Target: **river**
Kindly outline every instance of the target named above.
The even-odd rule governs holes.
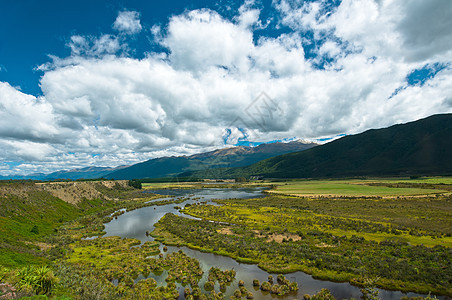
[[[238,189],[222,188],[209,188],[207,189],[183,189],[153,190],[149,192],[187,199],[179,204],[171,204],[160,206],[151,206],[142,208],[125,213],[105,225],[106,236],[119,236],[125,238],[134,238],[144,242],[153,240],[152,236],[146,236],[146,231],[153,231],[155,223],[168,212],[181,216],[193,218],[180,212],[175,206],[182,207],[186,204],[200,202],[208,202],[213,205],[215,199],[243,198],[250,198],[263,197],[262,188],[242,188]],[[191,257],[196,258],[200,263],[204,273],[199,285],[201,289],[206,280],[210,267],[215,266],[223,270],[234,268],[236,272],[236,279],[228,288],[225,294],[225,300],[229,298],[237,288],[237,283],[240,279],[245,281],[245,287],[254,294],[254,299],[275,299],[276,295],[264,294],[252,286],[253,279],[257,279],[261,282],[267,280],[269,274],[276,278],[277,274],[264,272],[256,265],[239,263],[231,258],[210,253],[206,253],[184,247],[176,247],[168,246],[168,253],[181,250]],[[361,295],[360,289],[347,283],[339,283],[314,279],[309,275],[302,272],[284,274],[289,280],[298,282],[299,291],[286,297],[276,297],[280,299],[302,299],[304,294],[315,294],[323,288],[328,288],[337,299],[352,298],[359,299]],[[405,294],[399,291],[380,290],[379,299],[399,299],[403,296],[415,297],[421,295],[414,293]],[[150,274],[160,284],[165,284],[166,272],[158,276]],[[177,285],[181,295],[178,299],[184,299],[183,294],[184,287]],[[219,290],[217,283],[215,290]],[[144,278],[140,276],[137,280]],[[162,252],[163,245],[160,246]]]

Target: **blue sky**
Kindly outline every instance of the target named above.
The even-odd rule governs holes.
[[[36,95],[42,94],[39,85],[39,79],[43,72],[33,70],[38,66],[49,61],[48,54],[63,57],[70,55],[70,50],[66,45],[72,35],[94,35],[115,33],[112,24],[118,15],[119,11],[127,10],[141,12],[141,23],[149,25],[166,23],[171,15],[183,13],[187,9],[193,9],[207,7],[212,7],[213,1],[173,1],[169,2],[161,1],[157,6],[155,1],[98,1],[86,0],[74,1],[23,0],[19,1],[0,1],[0,56],[2,60],[2,67],[7,70],[0,73],[0,80],[8,82],[14,86],[20,86],[22,91]],[[131,41],[136,51],[132,57],[142,58],[144,54],[152,48],[152,44],[148,40],[145,31]]]
[[[46,172],[88,166],[114,166],[133,163],[162,155],[185,155],[237,144],[254,144],[279,140],[298,139],[319,140],[414,120],[434,114],[452,112],[452,2],[439,0],[379,1],[370,0],[326,1],[279,0],[267,1],[85,1],[24,1],[0,1],[0,175]]]

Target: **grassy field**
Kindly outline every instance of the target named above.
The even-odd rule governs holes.
[[[280,195],[275,195],[264,198],[218,200],[223,206],[201,205],[193,205],[185,208],[184,212],[202,219],[190,220],[172,215],[168,215],[159,222],[155,234],[162,237],[165,241],[223,255],[227,255],[237,260],[258,263],[261,268],[274,272],[287,272],[302,271],[312,274],[318,278],[337,281],[347,281],[358,284],[366,278],[378,278],[376,285],[384,288],[425,293],[432,292],[441,294],[452,295],[452,284],[446,279],[452,276],[451,269],[447,267],[452,259],[452,209],[450,195],[419,197],[392,197],[388,198],[368,197],[291,197]]]
[[[376,279],[376,285],[384,288],[425,293],[430,291],[440,294],[452,295],[452,287],[449,279],[452,274],[449,267],[452,256],[452,223],[451,186],[449,178],[423,178],[419,179],[397,178],[379,179],[329,180],[295,180],[283,182],[265,182],[260,184],[273,185],[269,196],[264,198],[219,200],[222,206],[196,205],[185,207],[184,212],[202,219],[192,220],[170,215],[159,221],[155,234],[161,236],[165,241],[223,255],[227,255],[237,260],[258,263],[261,268],[274,272],[292,272],[298,270],[312,274],[318,278],[337,281],[347,281],[358,284],[367,278]]]
[[[164,183],[143,183],[142,186],[143,189],[159,189],[178,188],[194,188],[200,184],[195,182],[194,183],[186,182],[181,183],[175,182],[166,182]]]
[[[147,257],[160,253],[157,242],[148,242],[138,247],[131,247],[140,245],[139,240],[123,239],[116,237],[83,240],[82,238],[103,235],[104,223],[123,213],[120,209],[132,210],[146,206],[177,203],[177,200],[156,201],[151,203],[149,201],[161,196],[148,194],[124,184],[112,181],[83,183],[75,182],[37,184],[33,182],[0,182],[0,283],[6,283],[8,292],[13,286],[17,292],[15,298],[37,299],[42,278],[48,288],[39,299],[77,299],[175,299],[178,295],[175,283],[159,288],[153,279],[144,280],[134,285],[134,280],[139,273],[148,274],[153,268],[161,273],[165,268],[182,266],[193,259],[177,252],[171,259],[152,261]],[[112,278],[120,279],[120,283],[117,287],[111,283]]]
[[[28,265],[48,263],[48,258],[44,253],[51,250],[54,246],[47,240],[64,227],[66,223],[79,218],[85,218],[80,227],[89,229],[91,220],[88,216],[117,209],[133,203],[140,206],[143,201],[154,199],[152,195],[144,195],[139,191],[125,185],[119,185],[114,182],[68,183],[52,183],[36,184],[32,182],[15,182],[0,182],[0,266],[15,268]],[[147,200],[138,201],[139,197],[145,197]]]
[[[407,178],[401,178],[383,179],[379,179],[379,181],[386,182],[390,182],[394,183],[395,182],[416,183],[437,184],[447,184],[452,185],[452,177],[422,177],[413,179]]]
[[[422,178],[418,179],[387,178],[382,179],[294,181],[278,182],[274,181],[243,183],[158,183],[144,184],[146,189],[176,188],[237,187],[270,186],[273,193],[264,198],[219,200],[220,206],[198,204],[185,207],[185,212],[202,219],[195,220],[167,214],[156,226],[155,234],[168,244],[186,245],[195,249],[229,256],[241,262],[256,263],[265,270],[281,273],[303,271],[325,280],[348,281],[358,285],[368,279],[376,279],[376,285],[388,289],[452,295],[452,270],[449,265],[452,260],[452,199],[450,178]],[[57,189],[31,183],[12,182],[0,184],[0,267],[11,268],[7,279],[15,283],[16,269],[31,265],[51,265],[61,285],[56,296],[76,295],[83,300],[102,294],[105,299],[149,297],[150,293],[159,298],[175,295],[176,287],[174,280],[192,282],[193,292],[197,289],[197,272],[193,273],[195,262],[180,253],[169,259],[149,259],[147,256],[157,254],[156,243],[130,248],[138,241],[115,238],[102,238],[80,241],[82,237],[102,235],[103,223],[112,220],[111,214],[121,207],[130,210],[149,205],[164,205],[170,202],[147,202],[156,196],[113,183],[90,183],[81,190],[74,190],[71,186],[80,188],[78,183],[66,183]],[[167,287],[157,287],[154,280],[132,283],[138,274],[160,273],[163,269],[170,271]],[[112,278],[120,280],[118,287],[111,284]],[[286,196],[293,193],[299,197]],[[176,204],[179,199],[169,201]]]
[[[236,183],[229,181],[225,182],[184,182],[154,183],[143,183],[142,188],[146,190],[161,189],[192,189],[213,188],[236,188],[249,187],[266,186],[270,186],[273,184],[270,182],[254,182]]]
[[[390,180],[380,179],[370,180],[309,180],[290,181],[285,183],[276,183],[276,188],[268,192],[279,194],[299,196],[364,196],[373,197],[371,196],[384,197],[411,196],[438,194],[451,192],[446,189],[447,185],[443,187],[439,186],[432,186],[442,181],[441,180],[432,178],[427,188],[421,184],[420,180],[415,181],[394,179]],[[401,187],[385,186],[385,184],[392,185],[400,182],[408,183]],[[444,181],[448,183],[448,179]]]

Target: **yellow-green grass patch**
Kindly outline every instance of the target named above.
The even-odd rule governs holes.
[[[300,196],[352,196],[354,197],[365,196],[369,197],[374,196],[385,197],[408,196],[413,196],[443,193],[446,191],[435,189],[411,188],[400,188],[381,186],[370,186],[365,184],[367,183],[376,181],[365,181],[361,180],[351,181],[344,181],[307,181],[289,182],[285,184],[278,184],[276,189],[267,191],[270,193]]]

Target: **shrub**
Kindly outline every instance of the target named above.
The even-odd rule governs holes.
[[[235,297],[240,298],[242,295],[241,291],[238,289],[234,291],[234,295]]]
[[[335,300],[335,298],[328,289],[324,289],[324,288],[316,294],[310,297],[312,298],[309,299],[314,300]]]
[[[39,233],[39,229],[37,225],[34,225],[30,231],[30,232],[35,234],[38,235]]]
[[[266,281],[262,283],[260,287],[261,290],[264,291],[270,291],[271,287],[271,284],[267,281]]]
[[[290,291],[297,291],[299,289],[298,284],[297,282],[291,282],[289,285]]]
[[[204,285],[204,287],[206,291],[210,291],[214,289],[214,282],[212,281],[207,281]]]
[[[285,276],[281,274],[280,273],[277,277],[277,282],[281,284],[285,282]]]
[[[128,185],[137,189],[142,189],[142,185],[141,181],[134,179],[133,180],[129,180],[128,183]]]
[[[32,290],[36,295],[50,294],[52,289],[58,281],[53,272],[49,267],[45,266],[37,267],[32,266],[28,266],[21,269],[16,273],[17,281],[16,285],[17,285],[19,290]]]
[[[0,267],[0,282],[2,282],[2,281],[6,276],[9,272],[10,271],[9,269],[4,267]]]

